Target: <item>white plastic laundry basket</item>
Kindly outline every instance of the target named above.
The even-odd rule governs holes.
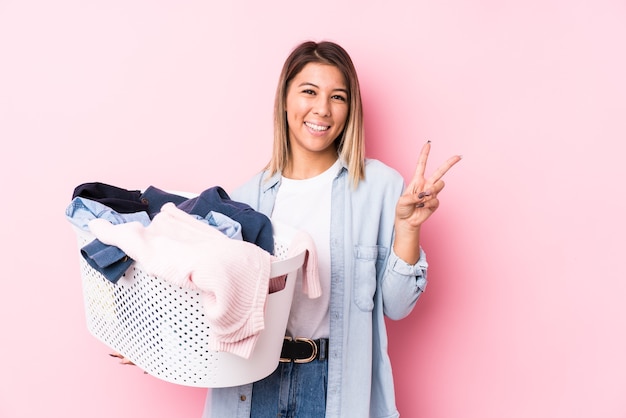
[[[197,387],[227,387],[250,383],[261,379],[272,373],[278,365],[296,280],[296,276],[304,261],[305,252],[288,258],[289,245],[295,232],[292,228],[279,224],[274,224],[275,255],[280,259],[272,263],[271,278],[287,274],[286,285],[283,290],[267,295],[265,316],[265,328],[260,334],[253,353],[248,359],[226,352],[216,352],[207,349],[207,333],[209,326],[205,320],[200,299],[200,293],[174,286],[163,279],[144,273],[139,263],[134,263],[115,285],[93,268],[80,255],[80,260],[87,328],[91,334],[153,376],[172,383]],[[79,249],[95,238],[90,233],[75,227]]]

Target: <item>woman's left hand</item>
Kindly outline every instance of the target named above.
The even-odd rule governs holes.
[[[395,235],[393,246],[396,255],[409,264],[414,264],[420,259],[420,234],[421,226],[434,212],[439,206],[438,193],[444,188],[443,175],[454,165],[461,160],[461,156],[454,156],[450,158],[433,173],[429,178],[425,178],[425,171],[431,146],[429,140],[421,150],[416,170],[413,178],[398,201],[396,208],[396,215],[394,227]]]
[[[396,230],[414,230],[419,234],[419,228],[432,214],[439,207],[438,193],[443,189],[445,184],[442,178],[449,169],[462,159],[459,155],[451,157],[432,174],[429,178],[425,178],[425,172],[431,145],[430,140],[422,147],[414,176],[397,203],[396,210]]]

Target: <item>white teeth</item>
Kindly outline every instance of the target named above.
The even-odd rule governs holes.
[[[330,128],[327,126],[321,126],[317,125],[307,122],[305,122],[305,125],[314,130],[317,131],[321,132],[322,131],[328,130]]]

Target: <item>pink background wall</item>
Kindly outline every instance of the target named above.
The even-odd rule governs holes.
[[[422,142],[432,139],[434,164],[457,152],[466,158],[448,175],[441,208],[425,228],[423,241],[431,263],[429,289],[410,318],[390,325],[391,353],[396,375],[399,408],[404,417],[439,418],[626,417],[626,326],[624,247],[624,156],[626,152],[626,4],[623,0],[539,1],[321,1],[310,3],[273,0],[261,2],[156,1],[0,0],[0,136],[3,147],[0,180],[3,193],[1,221],[3,284],[0,294],[0,416],[9,418],[59,416],[100,418],[199,417],[205,391],[162,382],[134,368],[120,366],[85,328],[75,237],[63,214],[75,185],[96,180],[131,189],[149,186],[198,192],[218,184],[230,190],[259,169],[270,155],[273,94],[281,64],[292,47],[306,38],[336,40],[350,51],[361,77],[367,121],[368,154],[392,165],[410,178]]]

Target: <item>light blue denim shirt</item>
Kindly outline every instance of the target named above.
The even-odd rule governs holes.
[[[147,227],[150,222],[150,218],[147,212],[120,213],[101,203],[90,199],[79,197],[75,197],[66,208],[65,213],[66,219],[71,223],[80,229],[85,231],[89,231],[88,225],[89,221],[98,218],[106,219],[113,224],[119,224],[136,221]]]
[[[404,181],[398,172],[378,161],[366,160],[365,178],[355,190],[343,165],[333,182],[331,210],[331,278],[329,368],[326,418],[393,418],[399,416],[396,406],[391,365],[387,350],[387,336],[384,316],[397,320],[408,316],[426,285],[427,262],[423,250],[416,265],[410,265],[397,257],[392,249],[396,203],[404,188]],[[204,417],[221,418],[226,417],[249,418],[252,384],[237,387],[214,389],[208,394]],[[263,172],[231,194],[233,200],[240,201],[267,215],[271,215],[281,180],[280,173],[265,181]]]

